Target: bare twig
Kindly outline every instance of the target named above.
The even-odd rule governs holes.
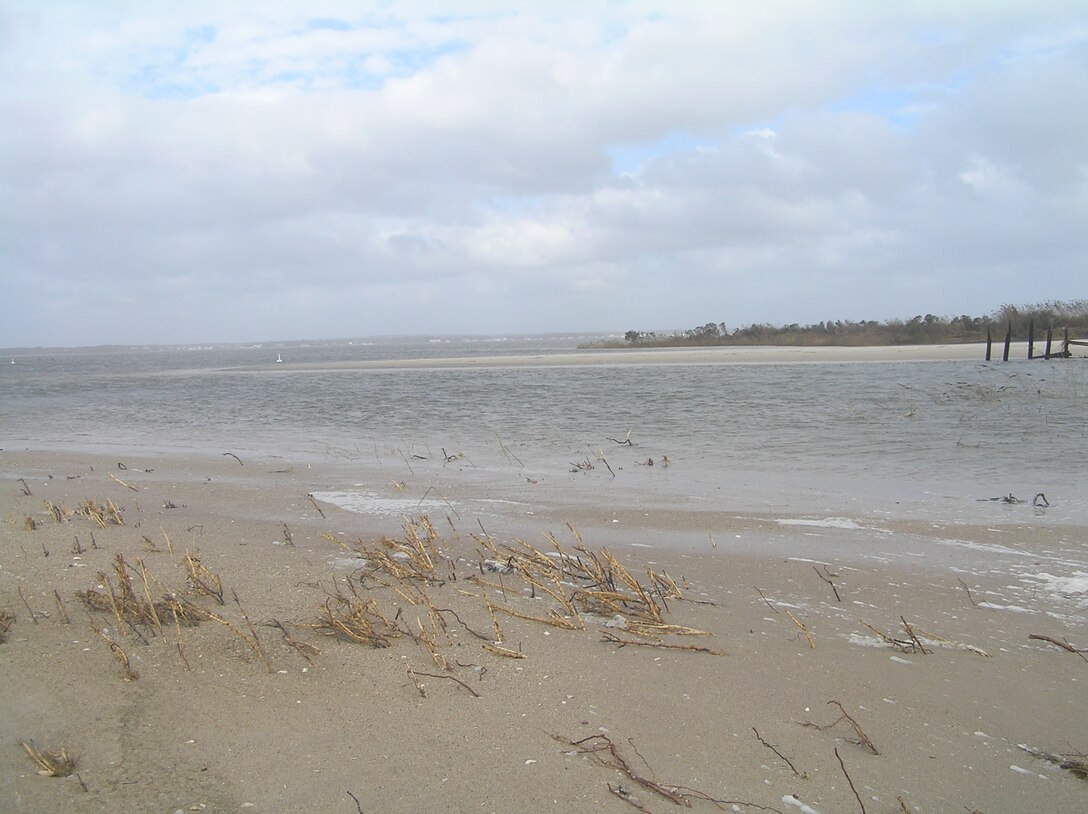
[[[235,454],[231,452],[224,452],[222,456],[228,456],[233,458],[237,461],[240,466],[244,465],[241,459]]]
[[[618,645],[621,648],[628,645],[666,649],[683,650],[708,653],[712,655],[723,656],[725,653],[701,646],[673,644],[659,641],[644,641],[621,638],[607,631],[602,631],[602,641]]]
[[[831,699],[827,704],[836,706],[840,711],[840,717],[829,724],[821,726],[812,722],[798,722],[800,725],[822,731],[828,730],[834,727],[844,720],[848,722],[857,737],[846,741],[867,748],[875,755],[880,754],[870,738],[861,728],[857,721],[847,713],[840,702]]]
[[[963,587],[967,594],[969,600],[974,607],[978,607],[977,603],[971,593],[970,589],[967,585],[962,578],[958,578],[959,584]]]
[[[27,599],[24,593],[22,586],[18,586],[18,594],[29,612],[31,620],[36,625],[38,624],[36,616]]]
[[[1078,655],[1087,662],[1088,660],[1085,655],[1088,650],[1078,648],[1067,641],[1058,640],[1054,638],[1041,634],[1029,634],[1028,637],[1031,640],[1045,641],[1067,651]]]
[[[323,511],[318,503],[311,493],[307,493],[307,497],[323,519],[326,519]]]
[[[810,649],[814,649],[815,647],[814,639],[812,634],[805,624],[799,620],[793,615],[791,611],[785,610],[787,615],[800,629],[804,634],[807,640]]]
[[[485,641],[490,641],[490,638],[474,630],[467,625],[454,610],[447,608],[435,608],[435,611],[440,614],[445,613],[452,614],[456,620],[460,623],[462,627],[476,638]]]
[[[320,649],[313,645],[293,639],[289,634],[285,626],[276,619],[272,619],[268,624],[279,629],[286,643],[291,647],[303,658],[310,664],[313,665],[313,661],[310,654],[315,655],[320,654]]]
[[[839,763],[843,773],[847,780],[852,792],[853,792],[861,810],[862,814],[866,814],[866,810],[850,776],[847,771],[843,761],[836,746],[834,750],[835,755]]]
[[[425,672],[417,671],[409,667],[408,671],[411,676],[423,676],[432,678],[450,680],[455,682],[463,687],[474,697],[478,698],[481,696],[464,682],[455,676],[434,674]]]
[[[67,612],[65,604],[60,595],[58,590],[54,589],[54,596],[58,609],[60,622],[65,625],[70,624],[70,618]]]
[[[134,486],[118,478],[111,473],[106,473],[113,481],[122,486],[130,490],[134,491],[138,491],[137,487]]]
[[[610,792],[626,802],[640,812],[646,812],[646,814],[654,814],[651,810],[645,807],[629,790],[618,784],[614,785],[610,782],[606,784]]]
[[[779,614],[780,612],[770,601],[758,587],[753,586],[757,593],[758,593],[765,603],[774,613]]]
[[[832,588],[837,602],[841,602],[842,601],[836,586],[828,574],[822,573],[816,566],[812,566],[820,579],[828,584]],[[826,572],[826,565],[825,570]]]
[[[590,759],[599,766],[620,772],[637,785],[677,805],[690,808],[693,800],[703,800],[711,803],[721,810],[725,806],[740,806],[769,811],[777,810],[745,801],[717,799],[699,790],[679,785],[664,784],[636,773],[614,743],[606,735],[598,734],[574,741],[552,733],[552,738],[563,745],[574,748],[578,753]],[[631,792],[618,785],[614,787],[609,783],[610,791],[642,811],[649,811]]]
[[[910,624],[906,622],[905,618],[901,616],[900,618],[903,626],[909,637],[916,648],[919,651],[924,655],[928,655],[932,653],[932,651],[926,649]]]
[[[769,749],[788,765],[795,776],[800,777],[802,776],[791,761],[774,746],[761,737],[757,730],[753,726],[752,730],[762,745]]]
[[[483,648],[496,655],[514,659],[526,659],[525,653],[496,645],[485,641],[482,645]]]
[[[364,814],[361,804],[358,798],[349,790],[349,791],[344,792],[354,801],[357,808],[357,814]]]
[[[604,464],[614,479],[616,476],[615,472],[614,472],[603,454],[603,450],[597,450],[596,456],[600,462],[604,463]]]

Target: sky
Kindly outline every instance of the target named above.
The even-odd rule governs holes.
[[[769,0],[552,2],[293,2],[0,0],[0,347],[315,339],[388,335],[479,335],[684,329],[712,322],[741,325],[986,314],[1002,305],[1088,298],[1088,2]]]

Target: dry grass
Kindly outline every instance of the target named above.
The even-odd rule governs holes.
[[[108,498],[103,506],[92,499],[86,499],[75,509],[74,514],[86,517],[94,521],[99,527],[104,529],[110,524],[124,527],[125,523],[120,509]]]
[[[386,648],[398,637],[409,638],[426,651],[433,663],[446,672],[455,669],[442,650],[452,642],[443,614],[452,615],[493,656],[520,660],[528,657],[520,645],[511,646],[499,618],[504,616],[570,632],[587,631],[587,621],[604,621],[639,637],[639,641],[608,639],[614,644],[636,644],[719,654],[708,648],[665,641],[672,637],[710,636],[709,632],[665,621],[669,600],[684,600],[681,588],[671,576],[648,569],[643,583],[609,551],[590,551],[572,526],[576,545],[568,550],[549,534],[552,550],[545,551],[521,540],[501,544],[485,532],[470,535],[477,547],[476,573],[464,578],[478,589],[476,593],[457,588],[455,593],[479,599],[492,626],[489,637],[469,627],[455,608],[436,608],[427,592],[458,580],[454,561],[439,550],[440,536],[427,516],[405,522],[403,538],[383,537],[375,547],[358,542],[352,550],[362,556],[363,567],[328,593],[319,616],[309,627],[337,639]],[[376,599],[359,592],[385,588],[396,613],[383,613]],[[412,623],[401,619],[408,608],[414,608]],[[463,541],[451,519],[447,519],[457,542]],[[479,613],[477,605],[460,611]]]
[[[148,571],[141,560],[137,559],[135,566],[129,564],[122,554],[118,554],[113,563],[113,576],[100,571],[97,576],[102,589],[90,589],[76,593],[89,609],[112,614],[116,622],[117,629],[121,632],[141,626],[161,634],[164,621],[187,625],[194,624],[191,606],[178,599],[174,594],[167,592]],[[153,585],[163,597],[156,601],[152,599]]]
[[[38,767],[38,774],[51,777],[67,777],[73,773],[76,763],[75,759],[70,756],[65,748],[61,747],[55,750],[41,750],[34,744],[33,739],[19,742],[30,758]]]
[[[13,614],[6,610],[0,610],[0,644],[4,643],[9,632],[16,619],[16,618]]]
[[[345,641],[349,641],[380,648],[389,647],[392,639],[399,636],[400,632],[381,610],[376,600],[372,598],[364,600],[352,588],[351,593],[345,594],[339,590],[326,598],[321,616],[311,626],[320,633]]]

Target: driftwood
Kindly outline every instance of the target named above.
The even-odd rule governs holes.
[[[712,655],[723,656],[725,653],[701,646],[675,644],[657,641],[644,641],[621,638],[607,631],[602,631],[602,641],[614,644],[622,648],[627,645],[699,652],[703,652]]]

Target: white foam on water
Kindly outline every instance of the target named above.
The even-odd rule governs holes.
[[[1012,763],[1009,768],[1014,772],[1023,775],[1033,777],[1037,777],[1046,780],[1050,780],[1046,776],[1018,766]]]
[[[879,648],[889,646],[885,641],[877,637],[863,635],[856,633],[852,633],[846,640],[851,644],[859,646]]]
[[[802,518],[794,519],[775,519],[774,522],[780,525],[813,527],[858,530],[866,529],[854,521],[846,518],[832,517],[820,519],[806,519]],[[879,531],[881,529],[867,529]]]
[[[796,797],[792,795],[785,795],[781,798],[781,802],[786,805],[796,808],[803,814],[820,814],[817,810],[804,803]]]
[[[980,602],[977,607],[995,610],[1004,610],[1012,612],[1032,614],[1030,613],[1036,613],[1030,609],[1016,605],[1003,605],[987,602]]]
[[[1025,581],[1031,580],[1041,583],[1040,587],[1049,592],[1067,597],[1078,594],[1083,595],[1088,594],[1088,572],[1076,571],[1072,576],[1057,576],[1043,572],[1035,574],[1025,574],[1020,577]]]

